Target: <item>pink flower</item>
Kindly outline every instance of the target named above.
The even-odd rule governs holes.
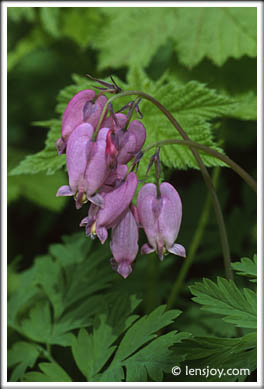
[[[83,111],[84,107],[87,102],[91,102],[96,96],[96,92],[92,90],[83,90],[76,94],[69,102],[63,114],[62,123],[61,138],[58,139],[56,143],[56,147],[59,154],[60,154],[65,150],[68,139],[73,130],[79,125],[83,122]]]
[[[106,146],[106,139],[109,129],[105,128],[101,129],[98,134],[97,139],[95,142],[91,140],[94,130],[91,124],[83,123],[76,128],[71,134],[68,140],[66,153],[66,157],[69,179],[69,186],[64,186],[60,187],[57,193],[57,196],[69,196],[76,195],[76,208],[79,209],[83,204],[89,200],[100,206],[103,205],[102,197],[96,193],[96,192],[104,182],[110,170],[107,168],[105,152]]]
[[[160,185],[160,198],[157,197],[157,190],[156,185],[150,183],[143,186],[139,192],[137,201],[137,205],[139,217],[141,223],[147,236],[149,244],[145,243],[141,249],[141,254],[147,254],[156,251],[162,261],[165,251],[184,257],[186,256],[184,246],[175,243],[180,227],[182,215],[182,206],[180,196],[173,186],[165,182]]]
[[[97,235],[100,240],[102,244],[107,240],[108,234],[107,229],[115,226],[122,218],[124,213],[129,206],[136,191],[138,181],[135,172],[130,172],[125,180],[115,189],[109,192],[105,193],[100,193],[104,201],[104,206],[105,207],[101,208],[92,204],[89,209],[88,217],[84,218],[81,222],[80,226],[86,225],[86,235],[93,237],[93,236]]]
[[[131,160],[141,149],[145,143],[146,135],[146,131],[144,126],[141,122],[137,120],[133,120],[130,124],[127,131],[121,129],[116,132],[117,137],[117,141],[119,152],[117,159],[118,164],[125,164]]]
[[[63,153],[66,147],[69,138],[73,130],[78,126],[84,122],[91,124],[94,128],[97,126],[100,116],[107,101],[106,97],[102,95],[96,99],[96,92],[92,90],[83,90],[75,95],[68,104],[66,108],[62,119],[62,123],[61,138],[58,139],[56,143],[56,147],[59,155]]]
[[[129,207],[118,224],[112,228],[111,241],[110,245],[113,256],[111,260],[112,265],[116,270],[123,278],[127,278],[132,271],[131,263],[135,260],[138,250],[138,226],[134,217]]]

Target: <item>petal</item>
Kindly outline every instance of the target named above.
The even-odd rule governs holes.
[[[132,271],[132,268],[128,261],[122,261],[119,265],[118,263],[117,271],[125,280]]]
[[[66,154],[66,159],[68,171],[69,179],[69,184],[72,190],[76,192],[78,190],[84,192],[86,191],[86,187],[85,172],[87,164],[88,157],[87,153],[89,149],[90,140],[92,136],[93,132],[93,128],[90,124],[86,123],[78,126],[71,134],[68,140]]]
[[[75,95],[70,101],[67,106],[62,119],[62,137],[66,143],[68,139],[73,130],[80,124],[83,122],[83,108],[87,101],[91,101],[96,95],[96,92],[92,90],[83,90]]]
[[[96,223],[96,234],[103,245],[107,239],[108,235],[107,229],[104,227],[98,227]]]
[[[88,101],[83,107],[83,121],[89,123],[95,128],[96,128],[104,107],[107,101],[107,98],[103,95],[102,95],[97,98],[95,102],[93,101]]]
[[[99,209],[97,217],[97,222],[98,226],[104,226],[107,228],[113,227],[119,220],[119,219],[129,206],[136,191],[137,185],[137,177],[135,173],[131,172],[127,177],[126,181],[121,184],[118,188],[104,195],[104,209]]]
[[[56,143],[56,147],[58,154],[59,155],[60,155],[64,152],[66,148],[66,144],[62,138],[59,138]]]
[[[76,193],[72,191],[68,185],[63,185],[65,186],[61,186],[58,190],[56,194],[57,198],[59,196],[72,196]]]
[[[99,194],[98,193],[91,197],[88,197],[88,200],[95,205],[101,208],[104,208],[104,201],[103,197]]]
[[[115,116],[117,123],[113,120],[112,116],[109,117],[104,120],[102,124],[102,127],[105,127],[110,128],[116,132],[124,127],[127,121],[127,117],[125,114],[121,113],[116,113]]]
[[[155,249],[151,247],[146,243],[142,246],[141,251],[141,255],[143,255],[151,253],[155,251]]]
[[[171,247],[174,243],[178,235],[179,230],[181,222],[182,214],[182,206],[180,197],[176,189],[170,184],[165,182],[160,185],[160,189],[162,202],[162,208],[159,217],[159,234],[160,238],[165,242],[167,247]]]
[[[111,250],[115,259],[118,263],[125,260],[132,263],[136,257],[138,250],[138,227],[135,218],[129,208],[127,210],[120,222],[112,229],[111,242],[110,244]]]
[[[178,244],[174,244],[172,247],[168,248],[167,248],[170,253],[180,256],[185,258],[186,257],[186,253],[185,249],[182,245]]]
[[[153,208],[155,212],[155,207],[157,200],[158,202],[157,196],[157,192],[156,185],[151,183],[144,185],[141,189],[138,194],[137,203],[137,207],[140,221],[143,227],[148,239],[150,246],[156,249],[156,242],[158,238],[159,234],[158,223],[158,219],[156,214],[153,210]]]

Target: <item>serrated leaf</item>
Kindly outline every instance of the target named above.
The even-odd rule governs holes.
[[[239,327],[252,328],[256,328],[257,322],[257,297],[255,292],[244,289],[243,291],[239,290],[233,281],[218,277],[216,283],[204,278],[202,282],[198,282],[190,287],[191,292],[196,296],[192,300],[204,306],[201,309],[211,312],[223,315],[223,320],[227,322],[232,323]]]
[[[177,333],[177,331],[172,331],[167,334],[158,337],[145,347],[141,349],[126,360],[125,360],[124,364],[127,370],[127,376],[126,381],[148,381],[147,377],[149,376],[153,381],[162,382],[163,378],[163,371],[168,371],[171,367],[171,363],[178,363],[183,360],[183,355],[179,354],[176,358],[174,353],[168,348],[171,346],[182,341],[191,335],[188,333]]]
[[[249,7],[245,8],[239,7],[191,7],[185,8],[183,7],[178,10],[179,13],[177,23],[177,33],[174,37],[176,44],[176,50],[179,56],[180,62],[189,67],[195,66],[205,57],[211,59],[216,65],[221,66],[230,57],[238,59],[245,55],[255,57],[257,53],[257,7]]]
[[[23,341],[19,341],[14,344],[11,349],[8,350],[7,357],[7,366],[10,367],[17,365],[12,372],[10,379],[10,381],[17,381],[22,378],[25,372],[28,367],[32,368],[34,365],[40,353],[40,348],[36,345],[32,343],[28,343]]]
[[[181,311],[175,310],[165,311],[166,307],[163,305],[154,310],[154,311],[138,320],[126,333],[122,340],[116,353],[113,362],[114,365],[116,360],[123,361],[136,351],[140,347],[146,343],[151,341],[156,337],[155,333],[162,328],[172,323],[174,319],[180,315]]]
[[[90,44],[92,44],[95,38],[100,31],[102,26],[103,19],[101,13],[101,8],[93,7],[70,7],[68,8],[64,8],[64,11],[62,15],[62,25],[61,30],[62,34],[76,42],[81,48],[86,48]]]
[[[95,40],[95,47],[99,49],[99,68],[103,69],[107,67],[117,68],[126,65],[135,65],[140,63],[142,67],[146,66],[150,61],[152,57],[160,46],[165,43],[168,38],[172,35],[175,28],[175,9],[171,8],[165,8],[161,7],[157,8],[136,7],[132,8],[118,8],[118,13],[115,8],[101,8],[105,14],[106,21]]]
[[[105,316],[101,316],[95,324],[92,334],[88,334],[85,329],[81,329],[77,337],[73,343],[72,348],[73,355],[76,363],[80,370],[84,375],[88,381],[93,381],[93,377],[99,372],[110,357],[113,353],[117,346],[111,346],[115,339],[116,339],[116,335],[114,335],[111,327],[107,324]]]
[[[26,374],[23,378],[23,381],[28,382],[72,382],[72,380],[62,367],[55,363],[54,362],[50,363],[42,362],[44,363],[39,363],[39,367],[42,372],[44,373],[38,372],[30,372]]]
[[[198,373],[194,375],[190,373],[185,378],[186,381],[245,381],[251,373],[256,369],[256,352],[257,334],[253,332],[242,337],[236,338],[199,337],[197,337],[185,340],[175,348],[175,355],[177,356],[179,352],[185,355],[185,360],[182,367],[182,371],[186,372],[196,368]],[[220,374],[209,374],[212,368],[222,373]],[[183,378],[181,374],[181,380]]]
[[[244,257],[245,258],[241,258],[240,262],[232,262],[231,265],[234,270],[240,275],[249,277],[251,282],[257,282],[256,277],[257,279],[257,257],[258,256],[254,255],[252,260],[248,258]]]

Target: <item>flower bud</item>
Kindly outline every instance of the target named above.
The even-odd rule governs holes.
[[[138,226],[134,217],[129,207],[118,224],[112,228],[111,240],[110,247],[114,258],[111,259],[111,263],[116,267],[116,271],[124,278],[127,278],[132,271],[131,263],[135,260],[138,250]]]

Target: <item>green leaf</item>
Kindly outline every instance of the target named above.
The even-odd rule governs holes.
[[[57,7],[40,7],[40,19],[44,28],[49,34],[55,38],[57,38],[61,35],[60,30],[60,14],[61,8]]]
[[[183,342],[175,347],[175,357],[180,353],[185,354],[185,360],[182,367],[182,372],[186,372],[186,366],[188,371],[193,368],[200,369],[202,373],[194,375],[185,376],[185,381],[245,381],[249,375],[253,373],[256,368],[256,354],[257,334],[253,332],[242,337],[236,338],[199,337],[183,340]],[[207,367],[221,370],[223,369],[221,376],[207,374]],[[183,375],[182,373],[180,378],[182,381]],[[244,370],[248,368],[248,372]]]
[[[38,301],[31,309],[29,313],[29,318],[23,319],[21,323],[20,331],[26,336],[31,339],[37,342],[52,344],[55,344],[63,346],[70,346],[74,338],[71,333],[59,333],[53,332],[53,326],[51,317],[51,313],[49,303],[46,301]]]
[[[97,35],[100,31],[102,26],[103,20],[101,12],[101,8],[93,7],[70,7],[68,8],[64,8],[64,12],[62,14],[62,25],[61,30],[62,34],[76,42],[83,49],[92,44]]]
[[[172,40],[175,45],[175,50],[179,57],[180,62],[189,67],[193,67],[206,57],[212,60],[216,65],[221,66],[229,57],[240,58],[245,55],[256,57],[257,39],[257,12],[256,7],[243,8],[239,7],[186,7],[172,8],[168,7],[150,8],[118,8],[118,14],[114,8],[101,8],[106,15],[104,25],[95,40],[95,45],[99,50],[99,64],[100,70],[109,67],[115,68],[140,64],[143,68],[149,64],[154,55],[158,52],[159,48]]]
[[[167,334],[160,336],[131,356],[124,362],[124,364],[127,370],[127,376],[126,381],[148,381],[148,376],[154,381],[159,382],[163,382],[163,371],[168,372],[171,368],[171,362],[173,359],[173,363],[178,363],[183,360],[183,355],[179,354],[176,358],[174,353],[168,348],[171,346],[182,341],[190,336],[190,334],[182,332],[177,334],[177,331],[172,331]]]
[[[23,19],[29,22],[34,22],[34,21],[36,17],[36,8],[34,7],[8,7],[7,9],[7,13],[8,19],[12,20],[14,22],[19,22],[23,20]]]
[[[128,74],[128,84],[126,89],[137,89],[148,93],[163,104],[170,113],[175,117],[182,127],[192,140],[222,152],[221,148],[217,145],[213,138],[212,131],[212,125],[207,121],[215,118],[225,116],[234,102],[225,96],[219,95],[216,91],[208,89],[205,85],[195,81],[191,81],[183,86],[179,86],[176,82],[169,79],[166,84],[163,78],[155,82],[151,81],[143,71],[137,68],[133,68]],[[143,99],[140,104],[140,108],[144,116],[142,120],[146,128],[147,132],[146,146],[152,143],[166,139],[182,139],[178,132],[161,112],[153,104]],[[197,164],[191,152],[188,147],[176,145],[169,145],[162,148],[161,153],[162,162],[167,166],[180,169],[193,168],[197,168]],[[215,158],[201,152],[201,157],[206,166],[225,166],[222,162]],[[139,174],[145,175],[149,159],[149,157],[154,153],[153,149],[146,153],[143,159],[141,160]]]
[[[237,327],[256,328],[257,322],[257,297],[255,292],[245,288],[241,291],[235,284],[233,281],[218,277],[216,283],[204,278],[202,282],[197,282],[190,287],[191,292],[196,296],[192,300],[204,306],[201,309],[211,312],[223,315],[223,320],[229,323],[234,323]]]
[[[178,334],[174,331],[162,336],[157,337],[156,332],[172,323],[175,318],[179,316],[180,311],[175,310],[165,311],[166,306],[160,306],[148,315],[141,318],[132,325],[127,331],[122,339],[111,364],[108,370],[102,374],[101,380],[111,376],[111,371],[117,371],[119,366],[125,366],[127,373],[126,381],[147,381],[148,375],[155,381],[162,381],[163,371],[166,371],[170,368],[171,354],[169,347],[187,337],[191,334],[185,333]],[[180,355],[177,361],[181,360]]]
[[[165,8],[161,7],[157,8],[136,7],[132,8],[118,8],[118,13],[116,9],[110,7],[108,8],[102,8],[106,19],[102,28],[95,40],[95,47],[99,49],[99,68],[103,69],[108,67],[117,68],[122,66],[135,65],[139,64],[143,67],[147,65],[160,46],[165,43],[168,37],[172,36],[175,29],[175,9],[171,8]]]
[[[26,374],[23,378],[23,381],[28,382],[72,382],[72,380],[62,367],[55,363],[54,362],[50,363],[43,362],[38,365],[40,369],[43,373],[39,372],[30,372]]]
[[[8,352],[7,357],[8,359],[7,363],[8,367],[16,366],[12,372],[10,379],[10,381],[17,381],[22,378],[25,372],[28,367],[32,368],[34,365],[40,353],[40,348],[36,345],[32,343],[28,343],[23,341],[18,341],[20,342],[16,342]]]
[[[232,262],[231,265],[234,270],[240,275],[249,277],[251,282],[257,282],[257,257],[258,256],[254,255],[252,260],[248,258],[244,257],[245,258],[241,258],[240,262]]]
[[[10,172],[10,175],[29,174],[35,174],[41,172],[45,172],[48,174],[53,174],[63,166],[65,165],[65,155],[58,156],[55,145],[57,140],[60,136],[61,126],[61,121],[57,119],[53,119],[48,121],[38,122],[34,124],[37,125],[50,128],[47,137],[45,144],[45,148],[41,151],[33,155],[28,156],[15,168]]]
[[[88,334],[85,329],[81,329],[77,337],[73,343],[72,348],[73,355],[77,365],[80,370],[84,375],[88,381],[93,381],[93,377],[99,372],[111,356],[116,348],[118,346],[111,346],[117,336],[112,333],[112,329],[106,322],[105,316],[101,316],[95,324],[92,334]]]
[[[257,7],[251,7],[193,7],[183,8],[178,8],[177,31],[174,37],[176,44],[176,49],[181,63],[191,68],[199,63],[205,57],[210,59],[217,65],[221,67],[229,57],[238,59],[245,55],[255,57],[257,53]]]

